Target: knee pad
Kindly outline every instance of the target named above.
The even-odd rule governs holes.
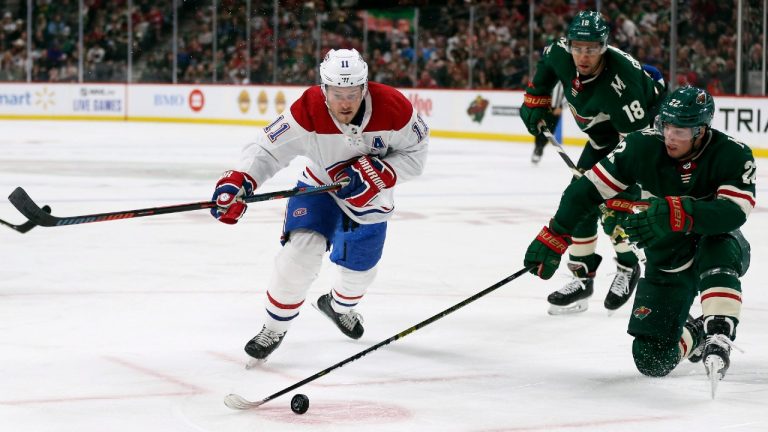
[[[646,376],[655,377],[662,377],[668,375],[676,366],[679,362],[681,357],[678,342],[643,336],[637,336],[633,342],[632,351],[635,364],[639,372]]]
[[[327,243],[325,237],[314,231],[300,229],[291,233],[289,241],[285,244],[274,260],[274,270],[268,286],[268,295],[279,303],[290,304],[303,301],[308,289],[319,273]]]

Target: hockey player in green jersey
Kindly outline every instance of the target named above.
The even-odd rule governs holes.
[[[614,149],[623,135],[649,126],[664,95],[663,80],[658,81],[651,77],[633,57],[607,44],[609,30],[600,12],[582,11],[577,14],[569,27],[566,38],[562,38],[545,49],[532,81],[528,86],[520,113],[531,135],[539,135],[543,126],[553,131],[555,118],[551,110],[551,91],[558,81],[562,84],[566,98],[577,124],[590,137],[576,165],[581,170],[587,170]],[[574,231],[568,265],[575,279],[561,289],[549,295],[550,315],[586,311],[587,300],[593,293],[593,279],[602,257],[596,253],[598,211],[590,208],[590,213]],[[639,261],[625,242],[615,241],[617,272],[603,304],[610,311],[618,309],[631,297],[640,273]]]
[[[636,366],[641,373],[651,376],[666,376],[680,361],[694,352],[696,361],[703,358],[714,389],[729,367],[729,357],[740,315],[742,292],[739,278],[745,274],[749,265],[750,247],[739,230],[755,205],[756,166],[750,147],[710,127],[714,111],[714,102],[709,92],[693,87],[682,87],[667,95],[653,129],[631,133],[610,153],[565,190],[556,214],[528,248],[524,260],[526,266],[536,266],[533,272],[546,280],[554,274],[582,216],[605,201],[608,207],[616,210],[618,223],[630,240],[644,249],[647,259],[644,276],[640,279],[627,332],[634,337],[632,352]],[[640,185],[643,199],[634,203],[614,198],[632,185]],[[699,293],[703,315],[695,320],[686,320],[692,303]],[[618,213],[629,209],[636,209],[630,213]]]

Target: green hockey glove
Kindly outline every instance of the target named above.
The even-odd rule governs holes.
[[[615,244],[621,241],[618,237],[624,237],[623,227],[624,222],[629,215],[638,212],[647,210],[649,203],[642,201],[636,201],[620,198],[611,198],[600,204],[599,208],[601,212],[601,221],[604,232],[610,236]]]
[[[524,263],[525,267],[536,266],[530,271],[543,279],[550,279],[559,266],[562,256],[572,242],[570,235],[564,233],[565,230],[552,219],[548,227],[543,227],[537,236],[528,247],[524,259]]]
[[[652,198],[646,211],[630,215],[626,219],[622,224],[625,232],[629,237],[631,241],[636,243],[641,248],[652,246],[668,235],[675,232],[686,233],[691,232],[694,222],[692,213],[692,202],[686,198],[674,196],[668,196],[664,199]]]
[[[556,118],[552,111],[551,104],[552,100],[552,96],[537,96],[526,93],[524,97],[524,103],[520,109],[520,116],[531,134],[535,136],[540,134],[542,125],[544,125],[552,132],[556,125]]]

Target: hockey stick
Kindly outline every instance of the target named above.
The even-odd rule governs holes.
[[[567,154],[562,146],[562,144],[558,142],[555,136],[546,127],[542,127],[542,133],[556,149],[558,153],[577,179],[583,176],[583,172],[579,170]],[[633,242],[630,241],[622,229],[617,226],[612,237],[617,236],[627,241],[629,247],[642,263],[646,263],[646,257],[644,251]],[[606,211],[605,205],[601,203],[601,212]]]
[[[11,203],[25,216],[33,223],[42,226],[51,227],[117,220],[205,209],[216,207],[216,201],[204,201],[192,203],[113,212],[63,217],[58,217],[48,214],[35,203],[22,187],[17,187],[8,197]],[[336,190],[342,187],[343,183],[334,183],[326,185],[313,187],[298,187],[293,189],[260,194],[245,197],[243,201],[248,203],[272,200],[304,195],[317,194]]]
[[[29,220],[21,224],[16,225],[0,219],[0,225],[4,225],[10,228],[15,230],[20,233],[24,234],[34,228],[37,224],[33,221]],[[44,212],[50,213],[51,209],[47,204],[40,209]]]
[[[482,297],[499,288],[524,274],[534,268],[533,265],[520,270],[504,279],[445,310],[397,334],[337,363],[259,401],[250,401],[237,394],[229,394],[224,398],[224,402],[227,407],[238,410],[245,410],[258,407],[278,397],[315,380],[327,374],[332,371],[358,359],[392,342],[402,338],[417,330],[430,324]]]
[[[547,127],[541,127],[542,133],[555,148],[560,156],[566,164],[570,169],[575,177],[578,178],[582,176],[583,172],[579,170],[565,151],[561,143],[558,142],[556,138]]]

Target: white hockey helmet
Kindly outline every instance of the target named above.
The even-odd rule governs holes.
[[[331,49],[326,55],[320,66],[320,74],[324,92],[326,86],[348,87],[363,86],[363,95],[367,93],[368,72],[368,68],[367,64],[356,49]]]

